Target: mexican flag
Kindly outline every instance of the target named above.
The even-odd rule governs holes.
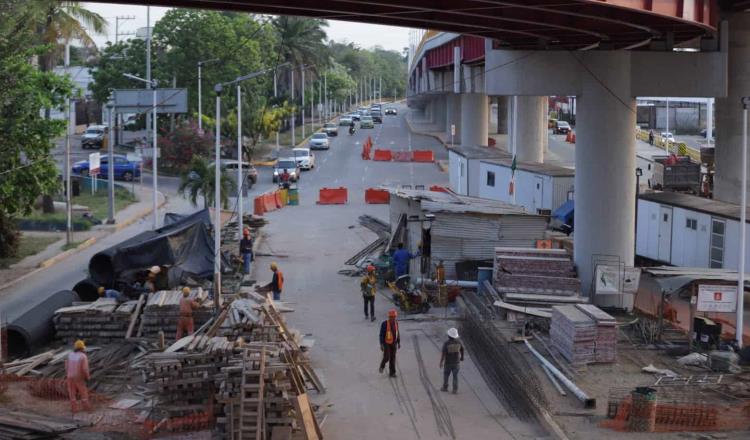
[[[515,179],[515,171],[517,167],[517,164],[516,157],[514,154],[511,166],[511,178],[509,184],[509,190],[508,194],[513,195],[514,193]]]

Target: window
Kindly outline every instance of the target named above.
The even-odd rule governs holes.
[[[494,187],[495,185],[495,173],[493,172],[487,172],[486,185],[490,187]]]
[[[697,230],[697,219],[686,218],[686,228],[694,230]]]
[[[712,230],[710,248],[710,268],[723,268],[725,228],[725,222],[720,220],[712,219]]]

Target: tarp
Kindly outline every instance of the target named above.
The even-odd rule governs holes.
[[[196,219],[200,219],[209,229],[212,225],[212,221],[210,213],[208,209],[203,209],[203,210],[190,214],[166,213],[164,217],[163,226],[164,227],[172,225],[176,223],[192,222]]]
[[[139,273],[154,265],[166,266],[168,270],[168,280],[170,287],[176,286],[187,277],[210,279],[213,277],[214,263],[214,256],[213,240],[205,220],[210,218],[208,210],[203,210],[153,231],[146,231],[94,255],[89,262],[90,277],[96,282],[105,286],[114,286],[121,283],[131,284]],[[223,255],[222,268],[229,267],[228,261]]]
[[[553,212],[552,217],[557,219],[564,224],[571,225],[573,221],[574,209],[574,200],[568,200]]]

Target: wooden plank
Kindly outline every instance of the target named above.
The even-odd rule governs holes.
[[[124,339],[130,339],[135,328],[135,325],[144,303],[145,294],[140,294],[136,308],[131,317],[130,323],[126,334]]]
[[[42,364],[46,363],[54,358],[54,351],[49,351],[41,355],[35,360],[27,365],[16,373],[17,376],[23,376]]]
[[[496,300],[493,305],[504,309],[539,317],[546,318],[551,318],[551,313],[539,310],[535,308],[514,305],[512,304],[506,303],[501,300]]]
[[[294,400],[295,407],[303,429],[304,438],[307,440],[322,440],[322,437],[319,433],[320,431],[307,395],[308,394],[304,393],[297,396]]]

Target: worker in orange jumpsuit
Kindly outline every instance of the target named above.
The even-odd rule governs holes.
[[[177,325],[176,336],[176,340],[180,340],[184,334],[190,335],[194,333],[194,327],[193,310],[199,308],[200,304],[196,301],[189,298],[190,293],[191,291],[189,287],[183,287],[182,292],[182,297],[179,303],[179,312],[180,316]]]
[[[396,309],[391,309],[388,313],[388,319],[381,324],[380,335],[380,344],[383,357],[378,372],[383,373],[386,363],[389,363],[389,377],[396,377],[396,355],[397,349],[400,349],[400,337],[397,319],[396,321],[397,313]]]
[[[77,340],[74,344],[74,351],[69,354],[65,362],[67,385],[72,412],[75,413],[78,409],[77,401],[79,396],[83,408],[87,411],[91,409],[86,381],[90,379],[90,375],[88,358],[85,352],[85,343],[81,340]]]

